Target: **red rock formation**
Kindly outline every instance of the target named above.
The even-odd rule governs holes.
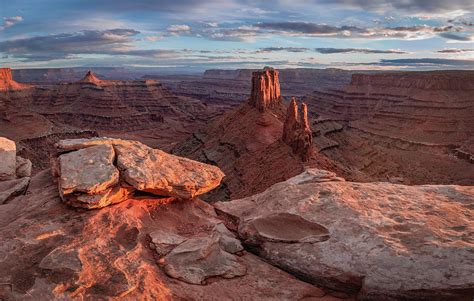
[[[82,79],[78,82],[85,83],[89,83],[97,85],[100,85],[102,81],[103,80],[98,79],[94,73],[90,70],[89,70],[83,79]]]
[[[249,103],[256,108],[261,112],[263,112],[272,107],[277,103],[281,102],[280,86],[279,79],[279,75],[278,71],[271,68],[267,67],[262,71],[253,72],[252,77],[252,90],[250,98]]]
[[[319,150],[343,166],[350,167],[344,176],[350,180],[365,181],[383,181],[387,180],[407,184],[452,184],[473,185],[474,165],[469,163],[474,143],[472,132],[474,125],[474,71],[433,71],[429,72],[397,72],[353,75],[351,84],[342,90],[315,91],[304,100],[317,108],[318,129],[323,129],[322,135],[314,137],[315,144]],[[462,146],[467,154],[461,155],[455,150]]]
[[[217,165],[226,175],[220,188],[205,196],[210,201],[218,199],[236,199],[258,193],[278,182],[289,178],[301,172],[307,166],[317,166],[321,168],[334,170],[333,165],[325,156],[312,152],[312,137],[307,118],[306,108],[304,104],[300,115],[295,102],[290,108],[285,123],[285,118],[288,108],[279,98],[266,97],[279,90],[278,79],[278,71],[271,69],[254,73],[254,82],[268,88],[264,89],[253,89],[251,94],[259,97],[252,97],[249,102],[243,103],[235,110],[224,115],[205,128],[174,148],[173,153],[200,161]],[[267,85],[271,80],[274,84],[270,89]],[[262,99],[273,99],[270,102]],[[254,102],[259,99],[263,101]]]
[[[291,147],[294,153],[298,154],[302,159],[303,161],[307,161],[311,158],[312,140],[312,132],[309,125],[307,114],[307,107],[305,103],[302,104],[301,115],[299,115],[298,108],[295,98],[292,99],[288,108],[286,118],[283,127],[283,135],[282,137],[283,141]]]
[[[0,91],[16,90],[24,87],[23,85],[18,83],[14,81],[12,77],[12,73],[10,68],[0,68]]]

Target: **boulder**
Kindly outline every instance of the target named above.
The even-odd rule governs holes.
[[[152,149],[142,144],[136,144],[131,146],[115,145],[118,157],[117,164],[125,181],[137,189],[143,191],[163,196],[170,196],[182,198],[193,198],[198,195],[205,193],[217,187],[220,183],[224,175],[218,167],[202,163],[185,158],[172,155],[157,149]]]
[[[247,270],[245,265],[235,256],[221,249],[218,236],[212,236],[210,237],[198,237],[189,239],[172,250],[170,253],[160,260],[160,263],[167,274],[172,277],[193,284],[203,284],[205,279],[218,276],[225,278],[232,278],[245,275]]]
[[[0,181],[7,180],[11,180],[16,178],[16,146],[15,142],[4,137],[0,137]]]
[[[26,159],[20,156],[17,156],[16,159],[16,176],[19,178],[26,177],[30,177],[32,172],[32,162],[28,159]]]
[[[272,186],[262,193],[242,199],[214,204],[227,221],[234,221],[230,226],[237,230],[241,239],[270,263],[298,275],[312,283],[351,293],[358,293],[358,299],[369,300],[397,300],[402,299],[425,300],[457,300],[467,296],[474,296],[474,262],[472,258],[474,244],[472,238],[474,209],[473,205],[474,186],[432,185],[409,186],[387,183],[359,183],[344,181],[327,171],[309,170],[303,174]]]
[[[105,145],[98,145],[61,155],[59,158],[59,186],[61,195],[65,196],[72,193],[79,192],[93,195],[101,193],[105,190],[117,184],[119,180],[119,170],[114,166],[115,152],[111,145],[103,144]]]
[[[158,149],[153,149],[139,142],[110,138],[93,138],[91,139],[73,139],[60,141],[57,145],[58,149],[65,151],[85,149],[102,145],[107,145],[113,148],[117,156],[116,161],[116,165],[124,181],[129,185],[138,190],[162,196],[169,196],[181,198],[192,198],[196,196],[207,192],[217,187],[220,183],[224,175],[221,170],[217,167],[188,159],[172,155]]]
[[[9,180],[5,181],[0,181],[0,204],[3,204],[8,201],[12,198],[21,194],[25,192],[28,187],[29,181],[30,183],[30,178],[28,177],[24,177],[20,179]]]

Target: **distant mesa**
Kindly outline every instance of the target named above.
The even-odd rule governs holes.
[[[312,132],[309,125],[307,113],[307,107],[305,103],[302,103],[300,114],[295,98],[293,97],[289,105],[283,128],[283,134],[282,138],[285,143],[291,147],[294,153],[299,155],[303,161],[309,161],[311,156],[312,144]]]
[[[27,85],[21,84],[13,80],[12,76],[12,72],[10,68],[0,68],[0,91],[4,91],[5,92],[11,90],[17,90],[22,89],[27,87]]]
[[[263,70],[254,72],[252,74],[252,87],[251,94],[249,102],[253,107],[257,108],[260,112],[264,112],[268,109],[275,106],[276,103],[281,103],[281,98],[279,78],[279,72],[269,67],[265,67]]]

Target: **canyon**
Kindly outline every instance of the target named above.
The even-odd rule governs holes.
[[[407,184],[453,183],[457,184],[472,185],[474,170],[473,162],[474,88],[474,71],[435,71],[431,72],[396,72],[384,74],[353,74],[351,84],[343,89],[334,89],[327,91],[315,91],[303,98],[309,105],[313,126],[320,129],[319,134],[314,138],[319,147],[320,152],[345,166],[351,166],[352,170],[344,172],[347,178],[360,181],[395,181]]]
[[[474,297],[473,226],[474,174],[474,71],[394,72],[361,72],[332,69],[265,69],[209,70],[202,74],[168,75],[129,73],[119,68],[97,68],[97,72],[83,68],[23,70],[0,68],[0,300],[38,299],[171,300],[381,300],[470,300]]]

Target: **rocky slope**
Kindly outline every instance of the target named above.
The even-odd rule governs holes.
[[[406,184],[435,183],[449,183],[472,184],[474,169],[472,158],[474,118],[474,71],[437,71],[435,72],[398,72],[383,74],[357,74],[353,75],[351,84],[344,89],[313,93],[305,98],[312,109],[312,118],[318,117],[314,126],[323,130],[322,134],[314,139],[323,153],[346,166],[354,166],[356,172],[351,171],[346,174],[349,178],[361,180],[385,180],[391,178],[397,178]],[[409,165],[412,161],[417,161],[416,166]]]
[[[216,300],[228,299],[265,300],[340,300],[339,296],[347,300],[351,296],[307,284],[265,262],[244,250],[239,240],[224,225],[211,206],[193,197],[215,187],[223,176],[218,168],[186,159],[158,153],[137,142],[117,139],[96,138],[63,140],[57,145],[61,150],[70,152],[59,156],[59,166],[52,171],[58,178],[51,177],[51,170],[46,170],[34,176],[24,195],[12,199],[0,206],[0,296],[1,300],[74,300],[78,299],[125,300],[193,300],[197,299]],[[99,206],[84,206],[88,209],[106,207],[95,210],[88,210],[66,206],[76,206],[78,202],[71,202],[71,196],[78,198],[97,196],[110,185],[117,184],[118,171],[114,171],[115,161],[123,179],[121,187],[126,188],[125,182],[141,191],[141,194],[129,194],[112,206],[114,198],[109,198]],[[0,152],[1,163],[13,155],[6,147],[15,142],[4,143],[6,152]],[[162,164],[155,164],[162,156],[167,156]],[[117,151],[116,160],[108,154]]]
[[[274,185],[264,192],[247,198],[214,204],[217,209],[227,220],[229,227],[236,230],[246,246],[269,262],[301,277],[309,282],[357,294],[359,300],[470,300],[474,295],[474,263],[472,259],[474,244],[472,237],[474,212],[472,206],[474,188],[452,185],[407,186],[380,182],[376,183],[363,183],[347,182],[330,172],[315,169],[311,169],[291,179]]]
[[[312,152],[312,145],[303,141],[310,139],[310,129],[302,125],[291,124],[285,125],[285,120],[291,123],[291,119],[286,118],[288,108],[281,97],[277,70],[264,69],[253,73],[251,97],[243,104],[233,111],[226,114],[173,149],[173,153],[216,165],[220,167],[226,175],[222,187],[206,198],[211,201],[247,196],[261,191],[273,184],[284,180],[301,172],[306,164],[328,168],[333,168],[332,163],[323,156]],[[284,140],[284,128],[286,128],[286,135]]]

